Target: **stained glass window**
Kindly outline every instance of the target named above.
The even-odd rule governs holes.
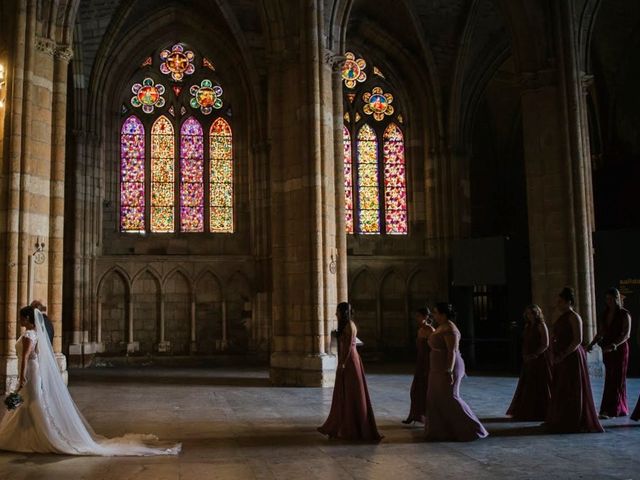
[[[378,141],[375,132],[368,124],[364,124],[359,131],[357,139],[357,170],[358,192],[359,214],[359,231],[363,234],[375,234],[380,233],[379,171],[378,160]]]
[[[384,171],[385,209],[385,225],[387,234],[407,234],[407,202],[405,161],[403,133],[395,123],[390,123],[385,131],[383,141]]]
[[[401,114],[397,112],[399,106],[393,95],[394,87],[378,67],[356,53],[347,51],[342,71],[344,102],[344,125],[343,134],[344,152],[345,210],[346,230],[347,234],[390,235],[408,235],[407,191],[405,145],[403,130],[404,120]]]
[[[121,131],[121,161],[120,166],[121,198],[120,225],[121,231],[141,233],[145,232],[145,133],[143,123],[133,114],[124,121]]]
[[[179,234],[190,232],[234,233],[234,157],[230,102],[223,98],[223,89],[212,61],[194,48],[182,42],[176,41],[158,47],[152,52],[148,52],[137,61],[138,69],[122,92],[120,112],[122,119],[120,135],[121,152],[118,176],[120,185],[119,230],[126,233]]]
[[[204,183],[203,178],[204,160],[203,130],[200,123],[193,117],[189,117],[182,125],[180,139],[180,231],[185,232],[204,232]]]
[[[211,124],[210,133],[210,227],[212,233],[233,233],[233,158],[232,131],[230,125],[223,118],[219,118]]]
[[[344,159],[344,171],[345,193],[345,212],[346,232],[350,234],[354,234],[354,211],[353,188],[353,170],[352,153],[351,136],[347,127],[343,127]]]
[[[151,232],[174,232],[174,208],[175,196],[174,191],[175,147],[173,126],[167,117],[161,116],[154,122],[151,132],[151,217],[150,226]]]

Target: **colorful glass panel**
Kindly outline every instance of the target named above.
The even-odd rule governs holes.
[[[156,233],[169,233],[174,231],[174,212],[175,196],[174,191],[175,149],[174,128],[167,117],[161,116],[153,124],[151,132],[151,204],[150,231]]]
[[[359,214],[358,223],[360,233],[365,234],[380,234],[380,214],[378,160],[378,144],[377,137],[374,131],[368,124],[364,124],[359,131],[357,139],[357,170]]]
[[[155,107],[162,108],[165,104],[165,100],[163,96],[165,90],[164,86],[160,84],[156,84],[152,78],[145,78],[142,83],[135,83],[132,87],[132,92],[134,95],[131,99],[131,105],[137,108],[142,107],[143,112],[150,114],[153,113]]]
[[[203,130],[201,125],[195,118],[191,117],[182,124],[180,139],[180,231],[185,232],[204,232],[204,184],[203,180],[204,160]]]
[[[346,58],[341,70],[341,74],[346,87],[352,89],[359,83],[366,81],[367,77],[365,72],[366,64],[365,60],[361,58],[356,58],[352,52],[347,52],[345,55]]]
[[[382,121],[387,116],[393,115],[395,109],[391,104],[394,99],[392,94],[386,93],[380,87],[374,87],[371,92],[364,93],[362,98],[365,104],[363,108],[363,112],[368,115],[372,115],[376,121]]]
[[[385,212],[386,234],[408,234],[407,204],[406,173],[405,164],[404,141],[402,132],[396,124],[392,123],[385,130],[383,139],[384,169],[385,204]]]
[[[351,135],[346,125],[343,129],[344,157],[344,174],[345,196],[345,211],[346,233],[350,234],[354,234],[354,211],[353,188],[353,173],[352,150]]]
[[[145,233],[145,136],[144,127],[139,119],[132,115],[124,121],[121,131],[120,197],[120,228],[122,232]]]
[[[211,113],[212,109],[219,109],[223,106],[223,102],[221,98],[223,92],[221,87],[218,85],[214,85],[209,79],[204,79],[199,86],[194,84],[190,89],[191,97],[190,104],[192,108],[199,108],[204,115],[207,115]]]
[[[230,125],[222,118],[218,118],[213,123],[210,129],[210,230],[214,233],[233,233],[234,229],[233,216],[233,152],[232,131]]]
[[[176,44],[172,46],[171,50],[164,50],[160,53],[160,57],[164,62],[160,65],[160,70],[163,74],[170,75],[174,81],[182,81],[185,75],[192,75],[195,71],[195,65],[192,63],[195,56],[193,51],[187,50],[186,52],[181,44]]]

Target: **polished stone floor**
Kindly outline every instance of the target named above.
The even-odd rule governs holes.
[[[108,369],[73,371],[71,377],[71,391],[79,406],[97,432],[110,436],[131,432],[155,433],[163,438],[183,441],[184,451],[178,458],[88,458],[0,453],[0,479],[65,479],[145,480],[270,479],[373,479],[396,480],[423,479],[640,479],[640,425],[625,418],[606,422],[607,434],[545,436],[535,424],[512,424],[503,417],[515,384],[515,378],[472,377],[463,381],[463,395],[481,418],[492,435],[487,439],[467,444],[422,442],[421,428],[404,426],[399,422],[407,412],[410,376],[400,368],[390,371],[369,370],[368,381],[379,426],[386,439],[379,445],[351,444],[329,440],[314,431],[328,412],[332,389],[270,388],[266,371],[247,369]],[[631,401],[634,405],[640,391],[640,380],[629,381]],[[594,380],[594,393],[599,400],[601,381]]]

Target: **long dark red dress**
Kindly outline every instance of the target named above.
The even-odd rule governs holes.
[[[595,408],[588,371],[586,353],[580,344],[576,350],[554,365],[552,375],[551,399],[545,424],[548,431],[555,433],[595,433],[604,431],[598,419],[598,415]],[[556,357],[566,351],[567,347],[573,343],[573,334],[570,317],[576,312],[567,312],[558,318],[552,329],[551,339],[552,353]]]
[[[426,439],[432,441],[471,441],[486,437],[488,433],[473,412],[460,395],[460,387],[462,379],[465,375],[465,365],[458,349],[454,351],[455,361],[453,374],[455,383],[451,385],[451,376],[447,373],[448,363],[448,349],[445,337],[453,338],[455,344],[459,343],[460,333],[455,329],[439,329],[429,337],[430,355],[430,365],[425,428]]]
[[[537,355],[534,359],[524,361],[517,388],[507,414],[517,420],[526,421],[544,421],[546,417],[551,394],[551,361],[548,349],[548,341],[540,332],[540,328],[546,328],[542,321],[526,322],[524,332],[523,352],[524,356]]]
[[[338,340],[338,363],[330,413],[324,424],[318,428],[319,432],[327,435],[331,438],[378,442],[383,438],[378,431],[368,391],[363,364],[356,348],[356,335],[357,331],[354,322],[345,327]]]
[[[627,340],[612,351],[603,353],[603,359],[605,367],[605,381],[603,395],[600,410],[600,414],[610,417],[626,416],[629,412],[627,401],[626,384],[629,356],[629,346]],[[626,319],[630,319],[628,311],[616,306],[616,310],[610,322],[606,311],[601,319],[599,332],[602,336],[600,343],[601,347],[605,348],[620,341],[626,334]]]
[[[407,421],[420,422],[425,423],[426,401],[428,384],[429,366],[429,353],[430,351],[427,338],[421,338],[419,335],[416,341],[417,347],[417,361],[410,392],[411,405]]]

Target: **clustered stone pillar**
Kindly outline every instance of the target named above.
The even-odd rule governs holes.
[[[72,55],[68,45],[56,37],[56,29],[45,25],[39,17],[36,1],[15,2],[15,8],[2,21],[2,29],[13,27],[6,57],[7,92],[4,110],[0,112],[4,137],[8,143],[2,150],[0,171],[7,173],[0,181],[0,243],[5,256],[0,267],[0,390],[10,390],[17,381],[17,362],[15,344],[18,333],[18,309],[36,298],[48,305],[55,332],[54,347],[62,372],[66,375],[65,359],[61,352],[62,310],[63,227],[67,65]],[[36,243],[44,244],[42,261],[31,262],[30,258],[36,250]]]
[[[336,195],[335,191],[336,157],[336,132],[332,71],[324,46],[323,2],[319,0],[287,4],[289,18],[279,45],[275,45],[270,70],[270,116],[269,121],[272,147],[270,153],[272,196],[272,258],[273,292],[272,296],[273,338],[270,373],[272,381],[279,385],[331,386],[335,375],[336,357],[329,351],[330,335],[337,298],[338,272],[331,264],[336,254]]]
[[[592,247],[593,215],[593,201],[591,191],[591,177],[588,147],[588,128],[584,116],[585,101],[582,91],[582,79],[577,64],[573,17],[567,6],[570,2],[559,2],[554,6],[553,15],[557,49],[556,63],[538,71],[524,73],[522,77],[523,90],[522,99],[525,162],[527,185],[532,286],[532,299],[543,307],[549,320],[556,319],[555,304],[558,294],[565,285],[575,288],[577,296],[577,310],[582,317],[585,342],[591,339],[595,330],[593,251]],[[592,364],[599,363],[597,357],[592,355],[590,359]]]

